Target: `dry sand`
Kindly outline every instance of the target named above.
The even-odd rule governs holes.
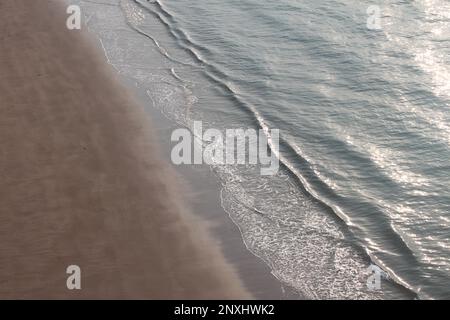
[[[202,229],[189,223],[189,213],[177,195],[179,191],[171,171],[158,157],[146,114],[118,81],[114,73],[82,31],[69,31],[65,26],[66,20],[65,7],[48,0],[10,0],[0,2],[0,266],[0,298],[246,298],[250,296],[236,274]],[[80,265],[82,272],[82,289],[69,291],[66,287],[66,267],[73,264]]]

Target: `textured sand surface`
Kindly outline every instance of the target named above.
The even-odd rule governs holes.
[[[249,296],[234,271],[225,261],[221,253],[199,227],[188,223],[190,214],[177,196],[179,192],[170,170],[161,162],[155,149],[146,114],[121,85],[95,46],[87,38],[83,31],[69,31],[66,27],[65,6],[49,0],[9,0],[0,2],[0,260],[0,298],[245,298]],[[66,287],[66,267],[73,264],[80,265],[82,272],[82,289],[70,291]]]

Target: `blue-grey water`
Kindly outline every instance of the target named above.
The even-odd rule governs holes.
[[[90,1],[72,0],[81,5],[88,28],[98,35],[108,60],[120,73],[132,79],[147,92],[151,104],[181,126],[191,127],[194,120],[201,120],[207,128],[280,128],[280,160],[283,165],[276,176],[261,176],[257,166],[212,166],[222,185],[222,205],[240,229],[247,248],[266,262],[280,281],[308,298],[340,299],[345,298],[450,298],[450,2],[446,0],[376,1],[380,11],[380,29],[374,30],[367,26],[368,10],[374,1],[332,0],[144,0]],[[371,290],[367,286],[368,268],[373,263],[384,270],[380,289]]]

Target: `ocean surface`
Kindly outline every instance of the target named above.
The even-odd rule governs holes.
[[[222,185],[221,196],[223,207],[240,229],[247,248],[267,263],[278,280],[304,297],[315,299],[450,299],[450,0],[376,1],[380,11],[380,29],[374,30],[367,27],[368,9],[374,1],[333,0],[111,0],[71,1],[81,6],[84,22],[99,39],[109,63],[122,75],[131,79],[148,94],[148,102],[181,127],[192,128],[193,121],[203,121],[204,128],[259,128],[280,130],[279,160],[282,165],[275,176],[261,176],[257,165],[211,166]],[[367,287],[371,264],[382,268],[380,288]]]

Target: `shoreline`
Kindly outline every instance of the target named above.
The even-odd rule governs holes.
[[[169,119],[158,106],[153,106],[144,87],[140,87],[133,78],[122,73],[110,62],[102,40],[95,31],[90,30],[89,33],[95,38],[98,49],[102,51],[104,60],[110,64],[119,77],[121,81],[140,102],[152,121],[152,125],[158,145],[165,163],[169,164],[175,173],[180,184],[184,202],[189,206],[189,211],[193,213],[191,218],[193,224],[200,224],[208,233],[209,238],[223,253],[227,262],[236,270],[243,284],[256,299],[305,299],[302,295],[283,283],[273,275],[268,264],[249,250],[244,242],[241,230],[222,206],[221,201],[222,186],[219,181],[219,177],[212,171],[209,165],[174,165],[171,161],[171,150],[174,145],[170,138],[173,131],[180,128],[180,125]]]
[[[64,5],[48,0],[31,1],[18,0],[0,4],[0,23],[5,31],[0,40],[4,49],[0,54],[2,69],[0,92],[1,97],[0,142],[2,146],[0,157],[1,196],[0,223],[0,298],[42,298],[49,299],[74,298],[105,299],[121,298],[156,299],[236,299],[252,297],[205,228],[193,222],[199,219],[186,209],[186,205],[178,195],[180,191],[175,173],[161,158],[149,116],[123,85],[84,31],[70,31],[65,26]],[[75,264],[81,267],[82,290],[68,290],[66,286],[66,267]]]
[[[285,285],[272,274],[269,266],[260,258],[255,255],[246,247],[240,230],[222,206],[220,196],[222,186],[220,184],[217,177],[207,164],[202,165],[171,165],[181,185],[185,201],[189,206],[195,222],[204,224],[211,238],[217,243],[227,260],[236,270],[245,286],[256,299],[270,300],[287,299],[302,299],[301,295]],[[170,140],[171,132],[180,127],[168,119],[157,109],[152,106],[148,106],[148,98],[144,90],[133,85],[134,81],[122,75],[122,80],[141,102],[146,106],[145,110],[153,121],[155,130],[158,131],[156,135],[163,158],[170,163],[170,155],[173,144]]]

